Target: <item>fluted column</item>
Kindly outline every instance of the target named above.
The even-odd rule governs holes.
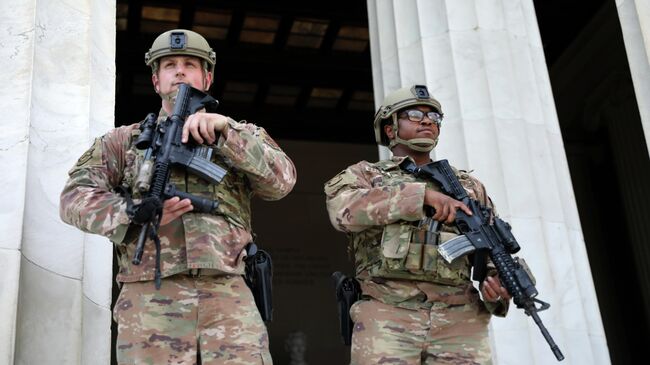
[[[95,136],[102,134],[113,125],[115,66],[115,2],[106,0],[79,0],[63,1],[33,0],[29,1],[1,1],[0,6],[3,14],[9,14],[2,23],[3,36],[0,57],[7,77],[0,88],[3,117],[2,132],[0,136],[0,159],[4,170],[0,180],[5,190],[1,198],[3,235],[0,239],[0,266],[3,270],[0,286],[0,364],[107,364],[110,360],[111,246],[107,240],[84,234],[60,221],[58,213],[59,196],[70,169]]]
[[[0,175],[0,185],[5,191],[0,196],[0,232],[0,266],[3,272],[0,282],[0,364],[13,364],[16,327],[16,318],[19,287],[19,276],[21,260],[20,250],[22,245],[23,221],[29,139],[31,79],[32,73],[31,65],[34,43],[34,17],[35,5],[33,0],[20,3],[4,1],[0,3],[1,13],[13,15],[4,19],[1,26],[3,37],[0,57],[3,65],[5,78],[11,78],[11,83],[6,80],[0,86],[0,110],[6,113],[0,126],[0,164],[4,172]]]
[[[513,224],[513,231],[522,247],[520,255],[525,258],[537,279],[538,298],[550,303],[552,308],[539,314],[565,355],[567,364],[608,364],[610,360],[579,220],[532,0],[527,0],[368,0],[368,6],[375,101],[378,106],[386,94],[400,87],[420,83],[428,85],[430,92],[441,102],[445,115],[439,145],[432,154],[437,159],[447,158],[457,168],[472,170],[474,175],[484,182],[501,217]],[[494,359],[497,364],[556,364],[556,360],[534,322],[519,309],[513,307],[506,319],[493,319],[491,326]],[[381,148],[381,158],[388,156],[388,150]]]
[[[650,2],[643,0],[616,0],[617,11],[619,16],[629,65],[642,124],[648,153],[650,154]]]

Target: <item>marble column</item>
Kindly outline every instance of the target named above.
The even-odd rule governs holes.
[[[27,162],[29,141],[29,133],[31,78],[32,74],[31,65],[34,43],[34,3],[27,1],[19,5],[4,0],[0,5],[0,10],[4,14],[12,14],[12,17],[5,19],[1,25],[4,36],[2,40],[3,45],[0,49],[0,58],[3,64],[5,77],[11,76],[12,82],[3,82],[0,86],[0,110],[8,114],[0,127],[0,164],[5,172],[0,175],[0,184],[6,192],[0,195],[0,204],[3,208],[0,212],[0,253],[0,267],[4,268],[0,282],[0,364],[13,364],[16,327],[16,320],[21,256],[20,252],[22,239]]]
[[[646,143],[647,150],[650,155],[650,2],[643,0],[616,0],[616,4],[619,17],[632,78]]]
[[[533,4],[531,0],[368,0],[368,6],[375,103],[379,105],[387,93],[404,86],[420,83],[428,85],[430,91],[441,103],[445,114],[439,146],[431,153],[434,159],[447,159],[458,168],[470,170],[485,184],[501,217],[512,224],[514,233],[523,248],[519,255],[526,259],[537,279],[538,298],[552,304],[550,309],[539,315],[566,357],[566,364],[609,364],[610,360],[572,187]],[[557,364],[556,360],[535,323],[519,309],[513,307],[506,319],[494,318],[490,324],[495,364]],[[386,158],[390,153],[382,147],[380,157]]]
[[[115,67],[115,2],[106,0],[70,0],[64,1],[33,0],[19,2],[1,1],[0,8],[3,14],[10,14],[1,24],[3,34],[0,55],[7,78],[0,88],[2,109],[5,114],[0,135],[0,160],[3,170],[0,180],[4,189],[0,203],[3,207],[1,223],[3,235],[0,239],[0,265],[3,269],[0,287],[0,363],[5,364],[109,364],[110,358],[111,245],[107,240],[84,234],[60,221],[58,213],[59,194],[67,177],[67,172],[94,138],[113,126]]]

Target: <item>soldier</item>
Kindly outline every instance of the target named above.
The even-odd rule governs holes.
[[[429,95],[426,86],[416,85],[400,89],[388,95],[375,115],[374,126],[377,143],[389,147],[393,155],[392,159],[371,163],[362,161],[347,168],[325,184],[328,213],[334,228],[347,234],[354,257],[357,278],[363,293],[362,299],[351,306],[350,315],[354,323],[351,348],[351,364],[483,364],[491,362],[488,334],[489,313],[505,317],[510,297],[493,271],[481,285],[482,300],[471,282],[469,261],[466,255],[449,264],[437,255],[436,245],[456,237],[459,233],[452,225],[458,208],[471,215],[471,210],[463,203],[441,193],[435,184],[415,177],[400,167],[407,163],[414,163],[419,166],[431,162],[429,153],[437,144],[443,115],[440,103]],[[463,186],[472,198],[489,207],[493,207],[483,185],[465,171],[455,170]],[[432,207],[434,211],[430,218],[424,213]]]
[[[252,295],[243,278],[247,244],[252,241],[250,201],[254,195],[269,201],[280,199],[290,192],[296,181],[295,166],[263,128],[234,120],[223,115],[198,111],[186,118],[182,135],[183,143],[191,139],[214,150],[212,161],[228,170],[220,184],[212,184],[180,168],[172,167],[171,180],[178,189],[219,201],[218,208],[210,214],[195,213],[190,200],[176,197],[164,201],[160,226],[162,286],[157,291],[154,284],[155,249],[150,240],[146,243],[141,265],[133,265],[131,261],[141,227],[129,220],[126,198],[113,191],[120,186],[133,191],[133,201],[136,205],[141,198],[133,185],[143,160],[143,151],[136,149],[134,143],[140,132],[139,123],[114,129],[98,139],[69,172],[69,179],[61,195],[60,214],[64,221],[86,232],[107,236],[115,245],[119,264],[117,279],[122,289],[112,312],[118,327],[116,350],[118,364],[271,364],[267,332]],[[171,113],[180,84],[184,83],[207,92],[214,78],[215,54],[201,34],[177,28],[159,35],[145,56],[146,65],[151,66],[153,87],[162,100],[158,123]]]

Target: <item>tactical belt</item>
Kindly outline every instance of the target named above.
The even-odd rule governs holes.
[[[231,276],[227,274],[220,273],[216,270],[211,269],[191,268],[193,269],[189,269],[186,271],[181,273],[181,274],[191,278],[208,277],[214,277],[222,275],[225,276]]]

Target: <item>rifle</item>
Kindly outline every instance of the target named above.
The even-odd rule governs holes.
[[[219,183],[227,173],[225,169],[211,162],[212,149],[189,142],[185,144],[181,142],[183,125],[186,118],[201,109],[212,112],[218,107],[218,101],[209,95],[186,84],[180,84],[173,111],[164,121],[156,125],[156,117],[152,112],[140,126],[141,133],[135,144],[137,149],[146,150],[143,163],[134,186],[142,193],[143,198],[140,204],[132,205],[127,198],[127,212],[134,223],[142,225],[132,263],[137,266],[141,263],[145,241],[149,237],[154,241],[156,248],[156,264],[155,281],[156,289],[160,288],[161,273],[160,266],[160,241],[157,233],[161,223],[163,200],[176,196],[191,200],[194,213],[210,213],[218,207],[218,202],[177,190],[174,184],[170,183],[171,167],[175,165],[184,167],[187,171],[215,184]]]
[[[245,260],[245,281],[247,285],[251,290],[257,307],[264,322],[268,322],[272,321],[272,262],[271,257],[265,250],[260,250],[254,242],[250,242],[247,247],[247,256]]]
[[[340,328],[342,339],[344,344],[349,346],[351,343],[351,339],[354,325],[350,315],[350,308],[361,296],[361,289],[359,283],[355,278],[347,277],[342,273],[337,271],[332,274],[332,279],[334,283],[336,292],[336,296],[338,304],[338,308],[340,323]]]
[[[472,217],[459,209],[456,213],[455,224],[460,231],[462,235],[439,246],[438,252],[450,263],[455,259],[466,254],[473,254],[473,263],[474,271],[471,279],[481,282],[486,278],[486,256],[490,258],[496,267],[499,277],[518,308],[523,308],[526,315],[531,316],[541,331],[544,337],[558,361],[562,361],[564,356],[543,324],[537,313],[549,308],[551,305],[536,298],[538,293],[530,276],[523,266],[510,255],[520,251],[520,246],[511,231],[511,225],[497,217],[492,220],[490,209],[482,205],[477,201],[470,198],[450,166],[447,160],[441,160],[418,167],[410,160],[406,159],[401,168],[417,177],[433,180],[438,183],[443,193],[464,203],[473,212]]]

